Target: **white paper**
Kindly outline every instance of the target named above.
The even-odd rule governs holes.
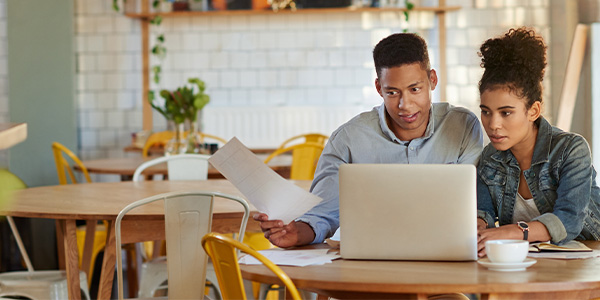
[[[597,257],[600,257],[600,250],[594,250],[590,252],[568,252],[550,251],[535,253],[530,252],[527,256],[529,257],[536,258],[562,259],[568,260],[571,259],[585,259]]]
[[[257,251],[277,265],[297,266],[320,265],[330,263],[335,259],[340,258],[340,255],[333,253],[328,254],[329,249],[292,250],[286,250],[279,248]],[[255,258],[249,255],[245,255],[239,259],[239,264],[258,265],[262,263]]]
[[[209,158],[209,162],[235,186],[259,211],[267,214],[271,220],[281,220],[287,224],[303,214],[320,202],[321,198],[308,192],[282,177],[265,164],[236,138],[234,137]]]

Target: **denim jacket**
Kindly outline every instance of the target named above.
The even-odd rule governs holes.
[[[550,233],[552,243],[559,244],[575,239],[600,240],[600,190],[595,180],[596,172],[592,165],[590,149],[585,139],[577,134],[565,132],[549,124],[544,118],[540,116],[538,133],[530,169],[524,171],[525,180],[533,196],[534,201],[541,215],[533,219],[544,224]],[[477,167],[478,216],[486,221],[493,228],[496,220],[500,225],[511,224],[518,190],[520,169],[517,161],[510,150],[498,151],[490,143],[484,149]]]

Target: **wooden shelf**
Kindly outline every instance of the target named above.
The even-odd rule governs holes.
[[[27,138],[27,123],[0,123],[0,149],[6,149],[11,147],[23,141]]]
[[[164,13],[125,13],[125,16],[132,18],[143,19],[152,19],[155,15],[160,15],[163,17],[182,17],[205,16],[211,16],[218,15],[222,16],[235,15],[265,15],[288,14],[313,14],[318,13],[322,14],[337,13],[354,13],[371,12],[375,13],[380,12],[403,12],[408,10],[404,8],[383,8],[363,7],[359,8],[353,7],[345,7],[341,8],[318,8],[298,9],[294,11],[288,9],[275,12],[271,10],[225,10],[203,11],[179,11]],[[410,11],[413,12],[433,12],[437,14],[459,10],[460,6],[444,6],[442,7],[416,7]]]

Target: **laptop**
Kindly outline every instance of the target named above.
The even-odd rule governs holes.
[[[476,167],[472,165],[445,164],[345,164],[339,167],[340,213],[340,253],[343,259],[394,260],[446,261],[468,261],[477,259]]]

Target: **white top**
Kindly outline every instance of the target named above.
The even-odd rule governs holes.
[[[535,203],[533,198],[529,199],[525,199],[517,192],[516,202],[514,208],[513,219],[513,223],[517,223],[519,221],[523,221],[528,222],[532,220],[532,219],[541,215]]]

